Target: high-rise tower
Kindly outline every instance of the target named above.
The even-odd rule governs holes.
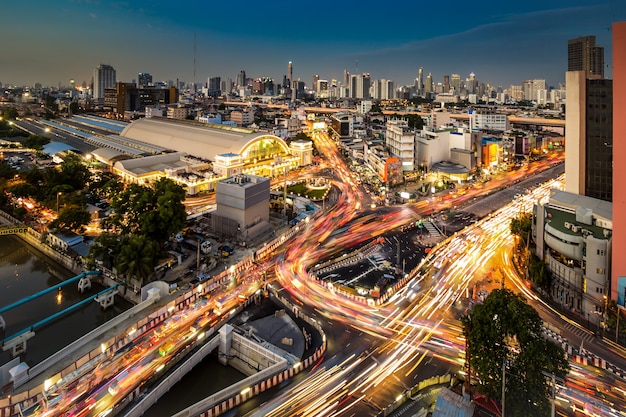
[[[236,83],[238,87],[245,87],[246,85],[246,72],[243,70],[241,70],[239,74],[237,76]]]
[[[116,88],[116,72],[114,68],[110,65],[101,64],[94,70],[93,81],[93,98],[97,100],[98,99],[104,99],[104,90],[107,88]]]
[[[577,38],[568,41],[568,71],[582,71],[587,75],[594,75],[604,78],[604,48],[596,45],[596,36],[585,36]]]
[[[417,94],[421,97],[424,93],[424,84],[423,71],[423,67],[418,68],[418,75],[416,88],[417,90]]]
[[[626,166],[623,162],[626,155],[626,144],[623,140],[626,136],[626,118],[622,116],[626,113],[626,22],[618,22],[612,24],[612,33],[613,89],[613,107],[615,114],[623,117],[613,117],[613,135],[619,139],[611,143],[613,154],[613,161],[619,162],[613,166],[613,196],[612,205],[613,221],[611,278],[611,299],[616,301],[619,306],[626,307],[626,257],[620,255],[626,250],[626,185],[622,183],[626,175]],[[624,311],[617,310],[623,320],[625,318]]]
[[[566,76],[566,130],[565,143],[567,154],[565,161],[566,191],[607,201],[612,201],[613,197],[612,192],[613,165],[612,161],[613,145],[613,101],[612,80],[597,78],[587,78],[585,71],[567,71]]]
[[[290,84],[293,80],[294,82],[293,75],[293,66],[291,61],[289,61],[288,66],[288,80]]]
[[[600,77],[601,67],[593,68],[594,56],[604,49],[595,45],[595,35],[568,40],[568,68],[578,68],[574,70],[568,70],[566,74],[566,129],[565,141],[567,152],[565,160],[566,191],[606,201],[613,201],[613,81]]]

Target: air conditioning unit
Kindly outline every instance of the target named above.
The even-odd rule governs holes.
[[[567,229],[571,229],[572,225],[572,224],[568,222],[564,222],[564,227]]]
[[[571,228],[572,231],[576,233],[578,233],[580,231],[580,227],[576,225],[572,225]]]
[[[611,231],[608,229],[604,229],[603,232],[604,237],[608,238],[611,234]]]
[[[590,236],[588,235],[592,234],[589,230],[585,229],[582,229],[581,232],[584,236]]]

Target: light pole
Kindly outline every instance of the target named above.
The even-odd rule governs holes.
[[[57,215],[59,211],[59,198],[62,193],[63,192],[57,192],[56,207]]]
[[[603,319],[603,324],[602,328],[603,330],[602,334],[604,338],[605,331],[607,327],[608,311],[608,297],[605,295],[603,295],[604,300]]]
[[[626,308],[625,307],[618,304],[616,304],[617,308],[617,316],[616,335],[616,342],[619,343],[619,337],[618,339],[619,333],[619,322],[620,318],[621,310],[626,310]]]

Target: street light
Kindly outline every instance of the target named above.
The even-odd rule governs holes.
[[[63,192],[57,192],[56,207],[57,215],[59,211],[59,198],[62,193]]]
[[[619,323],[621,310],[626,310],[626,308],[625,307],[618,304],[616,304],[617,308],[617,317],[616,336],[616,342],[619,343],[619,337],[618,339],[619,333]]]

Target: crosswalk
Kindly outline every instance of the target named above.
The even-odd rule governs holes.
[[[426,228],[429,233],[431,237],[440,237],[441,235],[438,228],[437,228],[430,222],[427,221],[423,223],[424,227]]]
[[[584,341],[588,342],[593,341],[595,337],[593,333],[591,333],[587,330],[585,330],[581,328],[570,323],[565,323],[562,327],[566,329],[568,330],[566,331],[572,332],[582,339]]]

